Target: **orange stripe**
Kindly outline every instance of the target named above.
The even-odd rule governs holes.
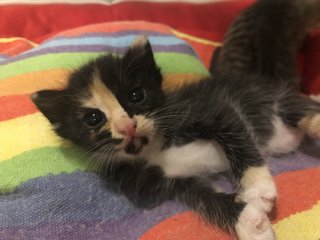
[[[19,95],[33,93],[39,90],[44,89],[55,89],[60,88],[64,86],[69,75],[70,71],[63,69],[55,69],[53,70],[49,70],[34,72],[16,76],[11,78],[4,79],[0,81],[0,96],[11,95]]]
[[[165,92],[179,89],[185,85],[187,85],[201,81],[203,78],[204,77],[199,75],[193,74],[168,74],[168,75],[164,77],[163,85],[162,85]]]
[[[43,89],[56,89],[63,88],[66,84],[71,70],[61,69],[55,69],[53,70],[47,70],[29,73],[1,80],[0,83],[0,96],[13,95],[17,95],[30,94]],[[190,83],[199,81],[202,77],[200,75],[192,74],[168,74],[165,78],[163,85],[165,90],[171,90],[179,88],[185,84],[190,84]]]
[[[0,121],[3,121],[18,117],[29,114],[35,113],[37,110],[35,106],[32,102],[29,95],[21,95],[19,96],[8,96],[0,97],[0,104],[1,108],[0,115]]]
[[[277,210],[275,223],[295,213],[304,211],[313,207],[320,199],[320,168],[316,168],[314,169],[308,169],[297,171],[284,173],[276,177],[277,187],[279,192],[276,206]]]
[[[163,221],[146,232],[140,239],[143,240],[197,240],[201,239],[210,240],[230,240],[232,239],[230,235],[214,226],[209,225],[204,223],[199,217],[192,212],[188,211],[189,212],[184,212],[171,217]]]
[[[67,31],[65,31],[58,35],[56,36],[62,37],[66,36],[67,37],[82,35],[85,33],[93,33],[97,32],[102,33],[111,33],[121,31],[131,30],[131,32],[133,28],[134,30],[149,31],[153,31],[162,33],[166,33],[170,34],[171,33],[170,29],[166,26],[161,24],[153,24],[142,21],[134,22],[135,23],[131,22],[127,21],[129,22],[116,22],[108,24],[109,25],[103,24],[97,24],[81,27]]]

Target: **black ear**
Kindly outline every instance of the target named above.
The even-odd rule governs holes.
[[[217,69],[218,64],[221,50],[221,47],[216,47],[214,51],[211,58],[210,65],[209,69],[212,75],[214,75]]]
[[[144,35],[137,37],[131,45],[125,54],[123,59],[129,64],[133,61],[136,63],[140,64],[156,66],[152,49],[150,43],[145,35]]]
[[[52,124],[56,124],[60,123],[64,115],[67,102],[65,91],[53,90],[43,90],[32,94],[32,100],[37,107],[48,119]]]

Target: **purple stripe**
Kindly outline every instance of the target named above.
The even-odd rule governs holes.
[[[149,211],[144,211],[135,207],[122,195],[118,194],[111,189],[114,189],[113,184],[104,181],[94,174],[86,172],[75,172],[71,174],[62,174],[55,176],[51,176],[42,177],[27,181],[14,190],[12,193],[0,195],[0,230],[7,229],[17,229],[30,226],[40,226],[50,224],[66,224],[76,222],[114,222],[121,221],[128,218],[139,219],[136,223],[140,225],[140,218],[148,218],[153,219],[158,222],[170,215],[172,215],[185,209],[181,204],[171,202],[167,202]],[[128,225],[127,228],[132,229]]]
[[[311,156],[298,152],[297,153],[293,153],[280,158],[271,158],[267,161],[273,175],[278,175],[285,172],[300,170],[310,168],[315,168],[320,167],[320,159]]]
[[[4,61],[5,60],[9,58],[11,56],[4,54],[1,53],[0,56],[0,60]]]
[[[105,52],[119,54],[124,54],[128,47],[113,47],[105,45],[85,45],[83,46],[79,45],[77,46],[65,46],[51,47],[43,49],[30,51],[12,58],[3,61],[0,65],[2,65],[22,60],[32,57],[49,54],[58,53],[72,53],[79,52],[77,53],[92,52],[101,52],[101,53]],[[176,44],[178,45],[163,46],[157,45],[153,45],[152,48],[155,53],[164,52],[169,52],[187,54],[192,56],[197,57],[197,55],[191,47],[187,45],[183,44]]]
[[[296,152],[296,153],[289,154],[280,158],[270,158],[266,160],[273,176],[279,175],[283,173],[311,168],[320,168],[320,159],[308,155],[300,152]],[[235,191],[236,190],[227,178],[222,175],[222,176],[215,180],[215,185],[218,185],[217,186],[225,191],[230,193]]]
[[[151,210],[146,210],[139,214],[124,217],[120,219],[114,220],[87,221],[83,221],[63,223],[44,223],[40,225],[20,227],[18,228],[0,229],[0,235],[1,239],[18,239],[23,236],[26,239],[36,239],[36,238],[49,240],[54,239],[83,240],[92,239],[96,240],[100,239],[107,240],[135,240],[140,238],[143,234],[162,221],[178,213],[184,212],[185,208],[172,202],[168,202],[158,207]]]

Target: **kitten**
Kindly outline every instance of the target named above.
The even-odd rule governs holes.
[[[304,132],[316,138],[320,138],[319,129],[309,127],[319,122],[320,105],[299,94],[297,81],[298,77],[294,60],[299,41],[309,24],[305,19],[314,19],[313,11],[320,10],[320,2],[307,3],[303,1],[281,0],[267,0],[258,2],[240,15],[231,27],[227,35],[225,44],[218,53],[218,65],[214,68],[214,76],[192,85],[186,86],[177,91],[164,94],[161,88],[162,75],[154,60],[152,49],[146,38],[141,38],[134,43],[122,57],[114,57],[106,55],[94,60],[73,73],[66,88],[62,90],[44,90],[33,95],[33,100],[40,110],[52,123],[57,134],[65,138],[103,158],[107,162],[106,171],[107,178],[117,183],[122,192],[138,205],[146,203],[156,205],[167,199],[175,199],[185,204],[197,212],[209,222],[236,233],[239,239],[276,239],[267,215],[271,211],[276,195],[276,187],[263,158],[272,154],[281,154],[295,150],[302,140]],[[217,173],[231,171],[239,191],[233,194],[219,193],[213,189],[210,178]]]

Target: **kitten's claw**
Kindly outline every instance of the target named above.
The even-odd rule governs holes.
[[[302,119],[298,124],[299,128],[305,132],[311,137],[315,139],[320,139],[320,113],[314,115],[308,116]]]
[[[246,206],[240,215],[237,223],[235,227],[236,232],[239,240],[275,240],[276,238],[275,234],[272,228],[272,226],[265,212],[260,210],[251,204],[247,204]]]

